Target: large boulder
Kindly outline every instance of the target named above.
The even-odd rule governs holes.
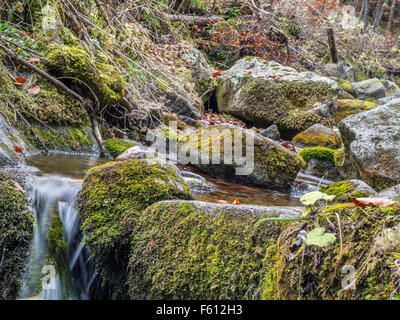
[[[7,299],[16,299],[20,288],[20,282],[26,265],[28,252],[33,233],[33,214],[29,207],[29,202],[21,186],[5,173],[0,172],[0,247],[1,257],[0,262],[0,300]]]
[[[386,93],[385,88],[381,81],[376,78],[372,78],[374,79],[370,79],[358,82],[352,83],[352,85],[355,89],[357,93],[358,97],[358,98],[363,100],[371,98],[373,99],[377,99],[385,97]]]
[[[178,144],[178,161],[184,164],[190,164],[209,175],[241,183],[269,188],[280,189],[288,189],[294,181],[298,172],[304,165],[304,161],[295,153],[285,148],[276,142],[260,135],[250,130],[246,130],[232,125],[215,126],[205,127],[188,133]],[[238,137],[238,144],[234,143],[235,139],[234,137]],[[218,158],[219,161],[214,161],[213,158]],[[252,141],[254,141],[254,147],[252,147]]]
[[[268,264],[273,262],[267,259],[270,248],[274,246],[283,224],[268,221],[259,226],[255,225],[259,219],[270,217],[297,218],[305,208],[298,207],[272,207],[241,205],[227,205],[193,201],[164,201],[152,205],[141,214],[136,230],[130,258],[128,283],[131,299],[261,299],[266,273],[270,272]]]
[[[346,170],[343,174],[350,177],[356,176],[366,182],[374,188],[379,191],[383,189],[400,183],[400,99],[396,99],[383,106],[351,116],[339,122],[338,126],[343,140],[344,148],[345,162],[347,162]]]
[[[333,99],[339,89],[337,83],[329,78],[320,76],[311,72],[298,72],[292,68],[283,66],[276,62],[253,57],[245,57],[240,60],[220,78],[217,93],[218,110],[252,122],[261,127],[266,127],[275,123],[282,130],[292,134],[306,129],[313,124],[320,123],[327,125],[332,125],[332,119],[326,114],[333,103]]]
[[[126,271],[133,233],[135,229],[136,222],[143,210],[154,203],[163,200],[180,198],[185,199],[191,199],[190,189],[186,184],[178,170],[175,166],[149,159],[142,160],[136,159],[124,161],[108,163],[90,170],[84,180],[82,188],[77,200],[80,217],[83,223],[82,228],[86,243],[92,254],[97,267],[102,276],[110,286],[113,298],[124,298],[127,291],[125,286],[126,278]]]

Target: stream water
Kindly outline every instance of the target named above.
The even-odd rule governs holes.
[[[21,298],[58,300],[59,299],[86,299],[105,298],[106,294],[100,289],[100,281],[88,250],[84,245],[84,239],[80,230],[80,223],[75,206],[75,201],[81,187],[82,181],[88,170],[107,161],[107,160],[85,155],[57,154],[41,154],[27,158],[26,162],[28,166],[36,168],[29,180],[28,188],[35,220],[34,236],[31,246],[28,267],[21,291]],[[315,188],[319,179],[311,176],[299,175],[297,179],[291,194],[241,185],[216,179],[202,175],[212,186],[213,190],[209,193],[195,194],[196,200],[214,202],[218,200],[225,200],[232,203],[237,197],[242,204],[294,206],[299,205],[299,196],[304,193]]]

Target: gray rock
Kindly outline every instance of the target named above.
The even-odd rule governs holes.
[[[369,79],[364,81],[352,83],[352,84],[356,91],[359,99],[363,100],[371,98],[376,99],[384,98],[386,94],[385,88],[381,81],[376,78],[372,78],[374,79]]]
[[[184,181],[185,181],[187,185],[189,185],[193,193],[207,193],[211,192],[212,188],[211,184],[206,181],[201,180],[196,178],[188,177],[184,177]]]
[[[392,200],[396,200],[400,199],[400,184],[398,184],[398,185],[388,188],[383,191],[379,193],[378,193],[377,197],[382,198],[390,199]]]
[[[345,155],[345,160],[348,160],[347,172],[342,173],[351,176],[355,175],[365,181],[378,191],[400,183],[400,99],[395,99],[384,105],[368,111],[353,115],[339,122],[338,126],[343,140]]]
[[[398,85],[395,82],[387,80],[383,80],[381,81],[384,86],[386,90],[386,95],[389,96],[393,95],[397,93],[398,94],[400,93],[400,89]]]
[[[325,67],[325,71],[328,76],[338,78],[344,79],[348,79],[349,75],[348,72],[350,68],[346,66],[341,62],[340,62],[336,64],[327,64]]]
[[[324,177],[329,179],[338,180],[340,179],[340,175],[338,170],[333,162],[325,159],[310,159],[307,164],[307,167],[302,171],[306,174],[310,174],[319,177]]]
[[[279,140],[280,136],[280,133],[278,127],[275,125],[271,125],[271,126],[264,130],[260,132],[261,135],[265,137],[269,138],[273,140]]]
[[[320,76],[312,72],[298,72],[293,68],[285,67],[274,61],[268,61],[254,57],[246,57],[239,60],[232,68],[225,72],[225,76],[220,79],[217,89],[217,99],[219,112],[227,113],[242,119],[252,122],[260,127],[267,127],[272,124],[276,124],[280,130],[295,131],[301,131],[316,123],[331,124],[331,119],[321,114],[320,110],[311,110],[323,104],[329,105],[334,102],[334,98],[340,89],[336,82],[326,77]],[[321,113],[327,113],[324,109]]]

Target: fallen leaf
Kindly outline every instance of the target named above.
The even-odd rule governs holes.
[[[240,203],[238,199],[239,198],[235,198],[235,199],[232,204],[235,205],[240,205]]]
[[[25,155],[23,153],[23,149],[20,147],[16,145],[13,145],[13,148],[15,152],[21,155]]]
[[[356,204],[358,206],[362,208],[366,207],[367,206],[383,207],[392,205],[396,203],[397,202],[388,199],[380,198],[351,198],[352,202]]]
[[[28,93],[33,96],[37,95],[40,92],[41,88],[36,83],[34,84],[28,89]]]
[[[230,203],[224,200],[217,200],[216,203],[219,204],[230,204]]]
[[[27,81],[27,79],[23,77],[17,77],[15,78],[16,82],[23,84]]]

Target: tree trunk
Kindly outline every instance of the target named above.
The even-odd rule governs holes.
[[[373,30],[376,31],[382,18],[384,12],[388,2],[388,0],[384,0],[381,5],[380,9],[381,10],[377,11],[377,15],[375,21],[374,20]],[[378,8],[376,9],[378,10]]]
[[[397,0],[392,0],[389,16],[387,26],[387,31],[391,32],[393,20],[395,10],[397,2]]]
[[[328,40],[330,51],[332,62],[333,63],[338,63],[338,58],[337,53],[334,36],[333,29],[329,28],[330,29],[327,29]]]
[[[365,4],[363,5],[365,5],[364,10],[364,24],[363,33],[365,33],[367,31],[368,23],[369,4],[370,0],[364,0]]]

